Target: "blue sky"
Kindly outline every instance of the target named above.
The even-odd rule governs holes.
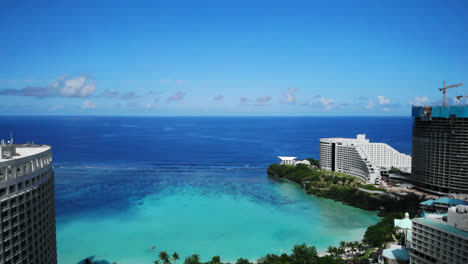
[[[0,110],[4,115],[269,115],[410,115],[410,104],[439,104],[443,95],[437,90],[445,79],[448,85],[468,81],[468,1],[375,1],[93,1],[2,1],[0,8],[0,95],[2,99]],[[452,104],[454,95],[468,94],[468,86],[448,90],[449,100]]]

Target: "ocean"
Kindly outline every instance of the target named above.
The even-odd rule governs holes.
[[[412,121],[410,117],[110,117],[53,116],[47,117],[0,117],[0,138],[7,139],[12,132],[15,143],[31,142],[52,145],[55,176],[58,264],[75,264],[89,257],[101,263],[131,264],[150,263],[156,259],[159,251],[177,252],[183,258],[196,252],[205,261],[218,254],[223,261],[234,261],[240,257],[255,260],[269,253],[289,253],[295,243],[315,245],[319,251],[325,251],[329,245],[338,245],[339,241],[360,240],[368,226],[379,222],[376,213],[347,206],[340,203],[307,195],[296,184],[277,181],[267,176],[266,169],[270,164],[279,162],[278,155],[318,159],[320,137],[354,137],[359,133],[365,133],[372,142],[383,142],[406,154],[411,154],[411,129]]]

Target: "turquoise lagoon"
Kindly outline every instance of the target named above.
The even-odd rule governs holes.
[[[181,170],[179,166],[178,176],[184,180],[178,183],[169,184],[174,176],[156,177],[157,184],[148,183],[148,188],[154,188],[155,192],[141,197],[130,195],[125,202],[129,205],[121,208],[110,202],[109,207],[103,206],[98,210],[93,210],[57,218],[58,263],[77,263],[86,257],[124,264],[152,263],[161,249],[171,253],[175,251],[183,258],[194,253],[200,254],[202,260],[208,260],[215,255],[219,255],[225,261],[234,261],[241,256],[254,261],[268,253],[280,254],[284,252],[289,253],[294,244],[303,243],[316,246],[319,252],[324,251],[330,245],[338,245],[339,241],[360,240],[368,226],[376,223],[379,219],[374,212],[370,212],[347,206],[340,203],[308,195],[294,183],[277,181],[266,176],[263,168],[225,168],[224,181],[216,178],[216,170],[204,168]],[[123,171],[127,171],[126,175],[141,173],[142,169],[119,169],[117,173],[113,170],[88,169],[94,176],[109,178]],[[56,168],[57,175],[73,174],[77,169]],[[137,183],[133,184],[123,183],[129,188],[142,187]],[[83,190],[92,196],[93,187]],[[146,171],[147,175],[155,173]],[[255,176],[256,172],[263,177]]]

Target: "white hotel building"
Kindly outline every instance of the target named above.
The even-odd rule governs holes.
[[[26,264],[57,264],[55,213],[54,180],[54,174],[52,170],[52,154],[50,146],[25,144],[21,145],[6,144],[2,141],[0,148],[0,264],[15,264],[19,263]]]
[[[407,172],[411,171],[411,156],[399,152],[390,146],[384,143],[371,143],[365,138],[365,134],[360,134],[355,138],[324,138],[320,139],[320,166],[322,170],[326,170],[340,172],[361,178],[367,182],[373,183],[380,178],[380,170],[383,169],[387,170],[394,167]]]

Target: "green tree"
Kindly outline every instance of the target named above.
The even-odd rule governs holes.
[[[200,258],[198,254],[193,254],[192,256],[186,257],[185,262],[184,260],[184,264],[201,264],[200,262]]]
[[[404,217],[402,213],[391,213],[384,218],[378,223],[367,228],[363,240],[363,242],[375,247],[380,247],[384,243],[392,240],[392,234],[395,234],[394,219],[395,219]]]
[[[220,264],[221,262],[220,256],[213,256],[211,262],[211,264]]]
[[[177,260],[181,259],[180,258],[178,254],[179,253],[174,252],[172,255],[172,259],[174,262],[174,264],[178,261]]]
[[[239,258],[236,262],[236,264],[253,264],[248,260],[243,258]]]
[[[86,258],[83,263],[86,264],[92,264],[91,260],[88,258]]]
[[[169,254],[165,251],[161,251],[159,254],[159,261],[160,259],[162,263],[165,264],[170,264],[169,258]]]
[[[347,242],[345,241],[340,241],[339,244],[341,248],[345,248],[347,244]]]
[[[303,245],[295,245],[292,251],[291,258],[293,264],[308,264],[315,263],[316,260],[318,256],[316,249],[314,246],[308,246],[305,244],[301,244]]]
[[[280,256],[273,254],[268,254],[263,258],[258,261],[258,263],[271,264],[291,264],[291,259],[289,255],[283,253],[281,256]]]

